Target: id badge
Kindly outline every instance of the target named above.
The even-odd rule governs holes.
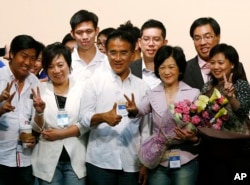
[[[117,105],[117,114],[123,116],[127,116],[128,115],[126,102],[118,102]]]
[[[67,111],[63,110],[59,110],[57,114],[57,125],[62,127],[66,127],[68,124],[68,115]]]
[[[172,168],[179,168],[181,167],[180,158],[180,151],[176,150],[174,150],[170,152],[169,155],[169,167]]]

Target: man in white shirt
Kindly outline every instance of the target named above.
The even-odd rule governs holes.
[[[20,126],[29,125],[32,118],[33,112],[32,88],[36,88],[39,84],[37,77],[29,72],[32,65],[35,61],[39,53],[40,53],[37,41],[30,36],[26,35],[19,35],[12,40],[10,48],[10,63],[4,67],[0,68],[0,93],[1,91],[0,100],[0,185],[11,185],[15,184],[26,185],[33,185],[34,178],[32,174],[31,159],[31,149],[35,144],[35,137],[31,136],[25,141],[29,143],[28,148],[23,148],[20,139]],[[7,109],[3,109],[7,103],[9,105]],[[11,100],[10,102],[9,96]]]
[[[127,115],[125,94],[130,97],[133,95],[138,104],[149,88],[145,82],[130,73],[129,65],[133,59],[135,44],[135,40],[131,34],[125,31],[116,30],[109,35],[106,44],[106,49],[109,62],[111,68],[107,68],[104,72],[98,69],[98,73],[91,78],[86,85],[86,89],[84,94],[82,116],[84,125],[91,128],[86,157],[87,176],[90,184],[94,184],[99,185],[103,184],[116,185],[127,184],[131,185],[146,184],[146,168],[141,165],[137,155],[142,138],[141,134],[143,129],[147,129],[142,122],[142,118],[130,119]]]
[[[71,36],[75,39],[77,44],[75,46],[72,53],[72,69],[71,76],[80,80],[84,80],[89,78],[100,65],[102,63],[107,60],[105,55],[99,51],[95,44],[95,39],[99,31],[98,23],[98,19],[97,15],[93,13],[86,10],[80,10],[74,14],[71,18],[70,22],[71,28]]]

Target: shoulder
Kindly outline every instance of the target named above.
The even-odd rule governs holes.
[[[133,62],[131,62],[130,67],[134,67],[137,66],[142,65],[142,59],[139,59]]]
[[[187,91],[195,93],[200,93],[200,90],[196,88],[194,88],[190,86],[186,83],[184,81],[180,81],[179,84],[179,86],[180,90],[185,91]]]

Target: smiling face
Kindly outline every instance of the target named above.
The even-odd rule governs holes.
[[[141,37],[138,41],[139,41],[139,45],[143,54],[144,59],[153,60],[158,49],[162,46],[168,43],[167,42],[167,41],[163,38],[161,29],[157,28],[148,28],[144,30],[143,29],[143,33]]]
[[[234,66],[228,59],[226,59],[224,54],[222,53],[218,53],[213,56],[210,61],[210,66],[211,72],[213,75],[219,82],[224,80],[223,75],[225,74],[228,79]]]
[[[90,21],[85,21],[87,22],[83,22],[76,26],[74,30],[72,30],[71,34],[72,36],[76,41],[80,49],[85,51],[90,49],[94,47],[95,39],[98,33],[99,29],[94,27],[93,23]]]
[[[67,82],[70,70],[68,65],[63,55],[59,55],[54,58],[51,63],[48,67],[47,73],[53,84],[59,84],[59,85]]]
[[[193,36],[194,45],[199,57],[206,61],[209,60],[209,53],[212,48],[219,43],[220,39],[220,35],[218,35],[216,36],[212,28],[209,24],[205,24],[207,25],[198,26],[194,31]]]
[[[36,50],[34,49],[23,49],[25,50],[21,50],[14,55],[12,54],[14,53],[10,53],[10,60],[11,60],[10,64],[10,68],[13,73],[18,80],[26,78],[29,74],[30,69],[33,64],[35,63],[36,57]]]
[[[160,78],[163,82],[166,87],[169,86],[171,86],[178,83],[178,79],[179,75],[180,72],[177,64],[173,57],[168,57],[170,58],[165,59],[163,63],[159,66],[159,74]]]
[[[135,52],[131,51],[131,45],[129,42],[122,40],[118,38],[115,38],[110,40],[107,46],[107,54],[109,61],[111,67],[116,74],[120,76],[123,81],[127,76],[128,76],[130,71],[129,66],[129,65],[133,59],[134,55],[134,53]]]

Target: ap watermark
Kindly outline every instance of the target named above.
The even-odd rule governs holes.
[[[242,181],[247,178],[247,173],[236,173],[234,177],[234,181],[238,181],[236,180]]]

